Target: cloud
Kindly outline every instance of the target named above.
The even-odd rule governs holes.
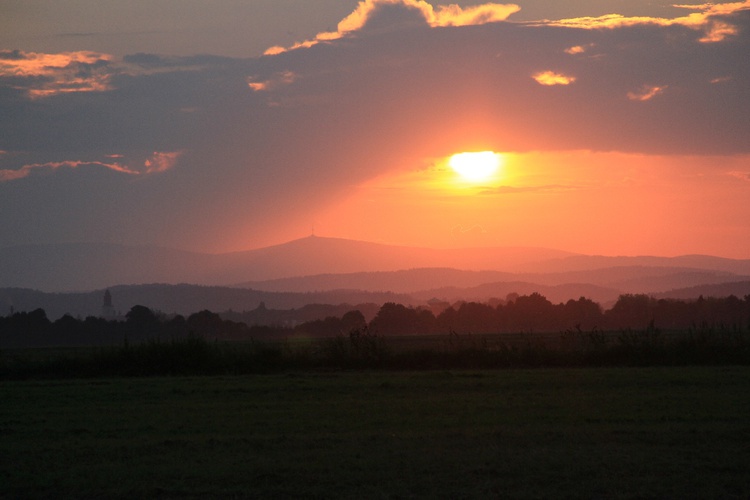
[[[160,74],[203,71],[226,64],[230,59],[216,56],[169,57],[141,53],[124,56],[121,60],[116,60],[112,55],[91,51],[81,51],[57,53],[26,52],[19,50],[0,50],[0,79],[9,87],[22,92],[29,98],[38,99],[69,93],[96,92],[105,92],[115,90],[117,79],[123,77],[135,77]]]
[[[261,81],[255,81],[252,77],[248,79],[248,86],[254,91],[258,92],[265,91],[269,91],[280,85],[287,85],[293,83],[297,76],[292,71],[282,71],[282,72],[275,74],[269,79]]]
[[[80,92],[101,92],[111,89],[110,73],[106,70],[112,56],[90,51],[83,51],[48,54],[15,50],[11,51],[0,51],[0,78],[15,82],[14,88],[25,90],[30,98],[41,98],[61,93]]]
[[[577,45],[564,49],[565,53],[572,55],[581,54],[585,53],[587,49],[594,45],[590,44],[586,46],[581,45]]]
[[[715,77],[717,78],[712,78],[710,81],[710,83],[714,84],[723,83],[731,81],[731,77]]]
[[[561,73],[557,73],[552,71],[544,71],[533,74],[532,78],[540,84],[545,86],[568,85],[575,82],[576,78],[572,76],[568,76]]]
[[[82,167],[91,167],[102,168],[119,173],[136,176],[162,172],[173,168],[182,152],[155,152],[144,161],[141,167],[133,168],[117,162],[111,163],[96,161],[88,161],[72,160],[31,164],[27,164],[17,169],[0,169],[0,182],[4,182],[22,179],[36,173],[41,173],[47,171],[56,171],[61,168],[74,169]],[[123,155],[105,155],[114,158],[121,158]]]
[[[5,76],[11,75],[28,76],[37,76],[50,74],[58,70],[67,68],[75,64],[95,65],[109,60],[111,56],[89,51],[68,52],[53,54],[26,52],[18,50],[5,50],[0,52],[0,75]]]
[[[698,41],[705,43],[721,42],[727,38],[738,34],[738,29],[736,25],[718,18],[720,16],[727,16],[744,11],[750,10],[750,0],[741,2],[715,4],[711,3],[694,5],[673,5],[674,7],[699,11],[690,14],[672,19],[643,16],[625,16],[618,14],[611,14],[595,17],[582,17],[558,20],[546,20],[543,24],[554,26],[588,29],[611,29],[643,25],[669,26],[680,25],[705,33]]]
[[[708,15],[729,15],[744,10],[750,10],[750,3],[746,0],[739,2],[716,3],[712,2],[701,4],[674,4],[673,7],[694,10],[704,11]]]
[[[174,167],[178,159],[184,152],[179,151],[174,152],[155,152],[148,158],[144,162],[144,168],[141,173],[149,174],[154,173],[164,172]]]
[[[278,79],[268,72],[255,76],[256,88],[269,92],[268,102],[292,108],[324,106],[340,110],[345,99],[360,103],[357,108],[368,108],[363,101],[391,91],[392,102],[407,103],[403,113],[428,113],[435,125],[446,119],[455,124],[457,117],[482,116],[485,123],[494,121],[496,129],[473,139],[480,142],[495,134],[508,150],[538,147],[523,140],[524,136],[551,143],[543,147],[564,148],[573,140],[575,149],[669,150],[685,145],[692,150],[698,145],[687,139],[707,122],[699,117],[717,113],[718,122],[741,126],[739,109],[719,112],[729,100],[745,108],[735,91],[744,96],[748,92],[737,87],[746,79],[742,52],[747,46],[747,37],[739,34],[750,27],[746,2],[720,6],[697,6],[695,13],[662,22],[659,18],[626,18],[616,15],[594,18],[596,22],[574,22],[515,23],[508,20],[475,26],[470,29],[429,30],[428,12],[419,2],[362,2],[342,26],[355,31],[340,29],[314,52],[268,56],[268,64],[278,63],[295,74],[295,86],[270,85]],[[659,99],[662,104],[647,121],[639,111],[623,109],[622,102],[651,100],[668,92],[671,100]],[[379,14],[394,26],[407,26],[396,33],[386,34],[379,25],[367,38],[352,36],[337,40],[339,34],[367,31],[369,22],[376,22]],[[703,39],[717,21],[736,27],[738,35],[724,37],[723,43],[704,43]],[[517,78],[524,74],[536,86],[570,86],[565,95],[539,95]],[[719,151],[732,141],[735,151],[739,135],[733,131],[715,142],[703,140],[703,146]],[[444,114],[431,109],[426,102],[440,99]],[[705,87],[711,81],[727,83],[725,89]],[[369,111],[378,117],[391,107]],[[690,119],[672,124],[677,114]],[[328,57],[337,58],[338,68],[326,61]],[[700,136],[719,137],[706,129]],[[404,116],[393,116],[395,123],[404,120]],[[709,101],[718,103],[716,107],[705,106]],[[662,106],[674,106],[675,113]],[[470,128],[479,126],[475,118]],[[635,124],[646,120],[646,127]],[[409,85],[420,92],[410,92]],[[610,120],[614,114],[622,119]]]
[[[21,179],[26,177],[37,171],[54,171],[63,168],[75,169],[84,166],[89,166],[102,167],[117,172],[133,175],[137,175],[139,173],[117,163],[107,163],[91,161],[62,161],[60,162],[50,162],[42,164],[28,164],[23,166],[19,169],[13,170],[8,169],[0,170],[0,182],[4,182]]]
[[[471,7],[462,8],[455,4],[451,4],[446,6],[440,6],[437,11],[432,11],[432,17],[428,17],[428,21],[431,26],[467,26],[504,21],[511,15],[519,11],[520,7],[514,4],[504,4],[488,3]]]
[[[706,28],[704,36],[698,40],[705,43],[720,42],[728,37],[736,35],[738,31],[737,27],[720,21],[713,21]]]
[[[361,0],[356,9],[339,23],[335,32],[320,32],[314,39],[300,42],[288,48],[277,46],[269,48],[264,54],[269,55],[276,55],[289,50],[308,48],[321,42],[329,42],[357,32],[376,33],[423,26],[438,27],[479,25],[502,21],[521,9],[518,5],[489,3],[463,8],[455,4],[435,7],[423,0]]]
[[[634,101],[647,101],[658,95],[662,93],[666,90],[667,86],[657,86],[643,85],[638,91],[632,92],[627,92],[627,99]]]

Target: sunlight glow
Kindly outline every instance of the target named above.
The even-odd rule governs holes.
[[[491,151],[484,151],[480,152],[466,152],[455,154],[449,158],[448,164],[463,180],[476,183],[489,181],[498,172],[501,162],[501,156]]]

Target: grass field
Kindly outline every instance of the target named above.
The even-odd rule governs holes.
[[[750,486],[750,367],[672,367],[668,368],[607,368],[471,371],[294,373],[222,377],[166,377],[0,382],[0,492],[2,498],[461,498],[560,498],[748,498]]]

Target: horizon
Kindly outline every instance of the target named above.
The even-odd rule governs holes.
[[[246,3],[157,0],[134,4],[42,0],[34,7],[20,1],[9,6],[0,28],[0,248],[80,242],[161,248],[207,254],[239,253],[281,245],[313,236],[402,247],[435,249],[534,248],[605,257],[674,257],[698,255],[750,260],[750,61],[750,1],[681,4],[665,1],[588,0],[571,5],[533,0],[504,3],[398,0],[259,1]]]
[[[194,252],[165,247],[128,245],[109,243],[0,247],[0,285],[6,292],[14,288],[56,292],[84,291],[120,285],[155,283],[213,286],[246,287],[248,283],[317,277],[351,278],[346,287],[365,290],[372,284],[366,273],[396,273],[389,290],[411,285],[412,279],[397,274],[421,270],[434,275],[442,270],[475,273],[500,272],[509,276],[501,281],[510,283],[512,275],[531,282],[556,276],[584,291],[586,284],[609,286],[613,283],[606,277],[613,273],[628,292],[662,292],[673,288],[750,280],[750,259],[734,259],[712,255],[691,254],[674,256],[639,256],[580,254],[542,247],[488,247],[442,248],[397,246],[331,237],[309,235],[300,239],[248,251],[217,254]],[[443,286],[457,286],[459,282],[452,283],[442,274]],[[644,272],[651,276],[649,283],[639,278]],[[307,291],[320,289],[312,281]],[[641,282],[643,287],[633,287],[628,282]]]
[[[627,255],[623,254],[589,254],[574,252],[560,248],[533,246],[505,245],[500,246],[494,245],[480,245],[456,247],[452,246],[426,246],[395,244],[390,243],[315,234],[306,235],[259,247],[249,248],[242,250],[231,250],[224,252],[205,252],[170,246],[99,241],[70,241],[43,243],[30,243],[0,246],[0,249],[7,249],[23,247],[85,246],[105,245],[129,248],[149,248],[188,253],[219,256],[229,254],[237,254],[287,245],[291,243],[312,239],[329,240],[337,240],[358,243],[370,244],[387,247],[396,247],[427,250],[445,251],[506,249],[507,250],[545,250],[567,254],[571,257],[581,256],[588,257],[621,258],[660,258],[671,259],[683,257],[708,257],[731,260],[750,260],[750,258],[735,257],[713,254],[690,253],[670,255],[642,254]]]

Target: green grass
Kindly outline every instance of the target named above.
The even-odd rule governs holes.
[[[473,371],[284,373],[246,376],[124,378],[79,380],[0,381],[0,498],[450,498],[563,498],[748,498],[750,488],[750,367],[674,367],[670,368],[609,368]]]

